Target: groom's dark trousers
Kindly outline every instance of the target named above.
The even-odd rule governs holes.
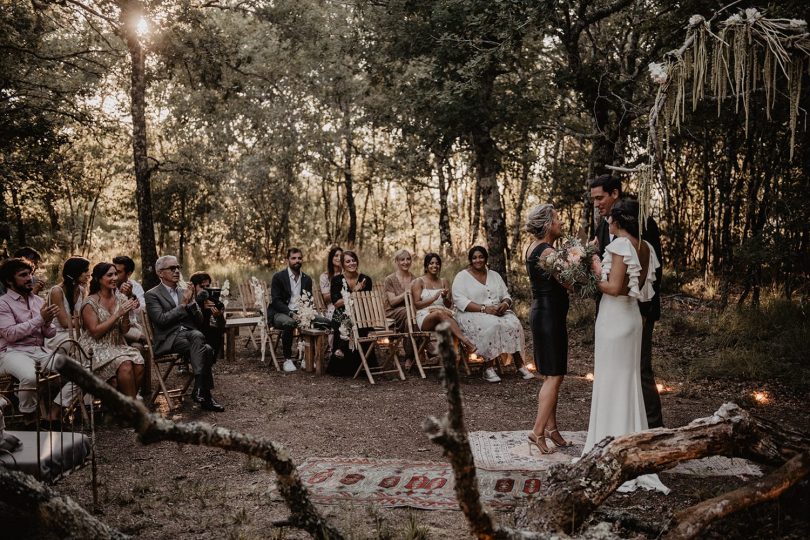
[[[660,232],[656,222],[650,216],[642,234],[642,238],[651,244],[661,265],[656,271],[656,281],[652,284],[656,294],[650,302],[639,303],[639,308],[644,321],[643,326],[640,369],[641,373],[641,383],[647,419],[649,428],[663,427],[661,400],[657,389],[652,364],[652,339],[655,322],[660,319],[661,309],[660,292],[663,264],[661,249]],[[596,230],[596,237],[599,241],[600,259],[604,254],[605,247],[610,243],[609,228],[607,221],[603,218]],[[597,299],[597,315],[601,295]]]

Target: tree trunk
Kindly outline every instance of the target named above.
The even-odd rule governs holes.
[[[507,235],[504,211],[498,186],[497,177],[500,167],[500,162],[495,143],[488,130],[478,130],[472,134],[471,140],[475,155],[477,178],[482,204],[484,227],[489,255],[488,266],[503,277],[504,281],[508,283],[506,263]]]
[[[530,168],[529,159],[529,150],[528,152],[529,143],[528,139],[524,139],[521,166],[521,173],[519,190],[515,207],[515,211],[511,248],[511,253],[517,254],[520,248],[520,244],[523,212],[528,189]]]
[[[346,189],[346,200],[349,216],[349,226],[347,234],[347,247],[351,249],[355,247],[357,235],[357,215],[355,199],[353,189],[352,154],[353,150],[352,139],[351,113],[350,108],[347,104],[343,112],[344,156],[343,171],[344,181]]]
[[[144,288],[148,289],[156,285],[158,281],[154,266],[157,259],[157,253],[153,218],[150,180],[151,172],[147,156],[147,137],[145,113],[146,104],[145,53],[136,33],[134,23],[144,12],[141,1],[130,0],[118,2],[121,9],[120,20],[121,26],[131,59],[131,86],[130,93],[133,130],[132,135],[133,154],[136,184],[136,199],[138,214],[138,224],[143,282]]]
[[[25,226],[24,226],[22,210],[20,204],[16,187],[12,186],[11,190],[13,211],[16,223],[16,229],[15,233],[18,248],[26,245],[27,243]]]
[[[450,223],[448,203],[448,198],[449,186],[446,180],[444,167],[446,162],[443,158],[438,161],[436,169],[438,181],[439,201],[439,223],[440,245],[440,252],[444,255],[452,253],[453,248]]]

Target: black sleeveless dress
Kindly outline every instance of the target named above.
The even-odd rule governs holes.
[[[569,307],[568,291],[547,273],[538,267],[537,262],[541,253],[552,245],[541,242],[528,256],[526,262],[532,290],[533,301],[530,313],[530,325],[533,337],[534,357],[535,364],[540,374],[550,376],[561,376],[567,374],[568,345],[566,320]]]

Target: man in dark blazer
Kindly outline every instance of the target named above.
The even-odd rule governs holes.
[[[652,286],[656,294],[650,302],[639,302],[639,308],[644,321],[641,354],[641,383],[649,428],[663,427],[660,396],[659,396],[652,366],[652,336],[656,320],[660,320],[661,310],[660,292],[663,264],[659,227],[654,219],[650,216],[643,228],[642,239],[647,241],[652,246],[661,265],[656,271],[656,279]],[[612,241],[607,220],[614,203],[623,197],[621,178],[606,174],[597,177],[589,182],[591,198],[601,218],[596,230],[594,239],[599,249],[600,259],[604,254],[605,248]]]
[[[210,392],[213,387],[212,365],[214,360],[212,348],[206,344],[204,334],[199,330],[203,315],[193,295],[193,288],[184,288],[179,286],[180,274],[180,265],[174,256],[162,256],[156,261],[155,268],[161,283],[145,293],[146,310],[154,331],[154,353],[158,355],[163,354],[174,353],[187,356],[193,368],[195,382],[192,398],[199,403],[203,410],[222,412],[226,409],[216,401]]]
[[[311,297],[313,280],[310,276],[301,271],[304,256],[299,248],[290,248],[287,252],[287,268],[276,273],[272,278],[270,292],[271,299],[268,308],[268,320],[274,328],[280,329],[282,333],[281,339],[284,358],[283,369],[286,373],[296,371],[296,367],[292,359],[292,352],[293,332],[299,323],[293,317],[297,309],[301,294],[305,290]],[[323,317],[316,317],[314,323],[319,326],[329,327],[330,321]]]

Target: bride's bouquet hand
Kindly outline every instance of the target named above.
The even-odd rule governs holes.
[[[593,272],[597,277],[601,276],[602,272],[602,267],[601,262],[597,255],[593,255],[591,262],[591,268]]]

